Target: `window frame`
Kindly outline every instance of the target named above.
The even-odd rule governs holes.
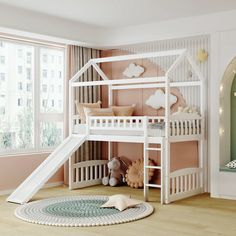
[[[32,79],[30,80],[32,85],[32,99],[33,99],[32,103],[34,104],[33,109],[34,125],[33,143],[34,147],[26,149],[17,149],[2,151],[0,153],[0,158],[3,157],[20,155],[35,154],[40,154],[49,153],[53,151],[57,146],[45,147],[40,146],[40,122],[43,121],[47,122],[53,121],[58,122],[58,121],[63,123],[63,132],[62,141],[64,140],[67,134],[67,127],[66,123],[67,119],[66,110],[67,94],[68,94],[67,90],[68,86],[66,81],[67,81],[66,77],[67,51],[66,45],[60,45],[51,43],[47,43],[36,40],[35,41],[27,40],[22,39],[6,38],[0,35],[0,41],[4,43],[12,43],[31,46],[34,47],[34,55],[31,55],[31,65],[34,61],[34,71],[31,71],[32,75]],[[40,114],[40,81],[41,77],[40,70],[40,48],[44,48],[60,50],[63,52],[64,63],[62,76],[63,82],[64,89],[62,90],[63,94],[63,101],[62,105],[63,110],[62,113]],[[6,60],[5,63],[6,66]]]

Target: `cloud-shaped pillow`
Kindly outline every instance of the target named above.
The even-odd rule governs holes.
[[[165,94],[161,89],[157,89],[155,93],[148,98],[148,100],[146,100],[146,105],[150,106],[155,109],[165,108]],[[170,107],[177,102],[177,97],[175,95],[171,94],[170,95]]]
[[[139,77],[144,71],[144,67],[137,65],[133,63],[130,63],[128,67],[124,70],[123,75],[130,78],[137,77]]]

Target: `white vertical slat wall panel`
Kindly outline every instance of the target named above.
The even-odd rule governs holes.
[[[197,55],[200,49],[203,49],[209,53],[210,49],[210,44],[209,35],[201,35],[201,36],[164,40],[158,41],[139,44],[126,46],[119,48],[121,50],[126,51],[132,53],[141,53],[157,51],[162,51],[176,49],[181,49],[186,48],[196,63],[199,67],[204,77],[207,79],[209,75],[209,56],[206,62],[199,62],[197,59]],[[185,59],[179,66],[171,75],[171,80],[174,81],[190,81],[188,80],[194,81],[198,80],[197,76],[191,71],[191,67]],[[200,107],[200,89],[197,87],[180,87],[179,89],[186,101],[187,105]],[[172,57],[152,58],[150,60],[164,71],[168,69],[177,57],[173,56]],[[192,72],[192,77],[189,76]]]

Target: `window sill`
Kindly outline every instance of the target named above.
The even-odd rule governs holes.
[[[49,149],[45,150],[37,151],[34,150],[25,152],[21,151],[23,152],[18,152],[4,153],[0,153],[0,160],[1,158],[14,157],[27,156],[31,155],[35,155],[50,154],[53,152],[53,149]]]

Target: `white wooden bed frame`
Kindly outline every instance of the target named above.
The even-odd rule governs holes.
[[[108,141],[108,153],[109,159],[112,158],[112,142],[122,142],[143,143],[144,153],[144,198],[148,201],[148,193],[149,187],[161,188],[161,203],[167,203],[204,192],[206,181],[206,170],[204,154],[205,114],[205,80],[195,63],[189,55],[186,49],[137,54],[92,59],[77,73],[73,77],[69,83],[69,129],[70,135],[78,135],[77,128],[81,126],[79,117],[76,114],[74,100],[75,102],[75,88],[87,86],[108,86],[108,98],[109,107],[113,104],[113,90],[135,89],[142,88],[161,88],[165,89],[165,115],[160,117],[141,116],[123,117],[87,117],[86,128],[78,134],[85,135],[87,140],[100,141]],[[148,58],[167,57],[176,55],[176,59],[167,71],[164,76],[156,77],[126,79],[110,80],[99,67],[99,63],[114,62]],[[170,87],[194,87],[198,86],[200,93],[200,104],[199,109],[200,115],[190,119],[180,119],[170,114]],[[75,163],[72,157],[70,158],[69,165],[70,170],[69,175],[69,185],[70,189],[79,188],[101,183],[101,178],[107,174],[106,166],[107,160],[90,161]],[[199,166],[195,168],[186,168],[170,172],[170,142],[183,142],[185,141],[198,141],[198,146]],[[190,65],[192,70],[197,76],[198,80],[179,82],[171,82],[170,74],[183,60],[187,60]],[[149,136],[148,131],[149,124],[162,121],[165,121],[165,132],[163,136]],[[80,79],[84,72],[91,66],[98,72],[102,79],[101,81],[83,82]],[[160,185],[148,183],[148,168],[160,169],[161,173],[161,181]],[[149,151],[155,151],[160,152],[161,162],[161,166],[148,166]],[[159,144],[159,148],[152,148],[149,144]],[[99,131],[103,131],[102,135]]]

